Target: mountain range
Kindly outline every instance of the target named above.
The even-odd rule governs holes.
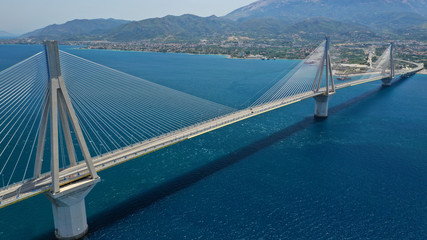
[[[321,16],[344,21],[354,21],[362,24],[369,25],[378,18],[384,17],[390,14],[408,12],[426,17],[427,11],[427,4],[425,0],[339,0],[260,0],[238,9],[225,16],[226,19],[239,20],[246,18],[259,17],[271,17],[280,18],[287,17],[296,21],[307,18]]]
[[[203,38],[212,39],[235,35],[253,38],[262,38],[286,36],[297,34],[302,37],[315,38],[326,35],[336,35],[343,38],[348,37],[367,37],[379,34],[390,34],[404,38],[426,40],[427,6],[426,0],[288,0],[260,0],[231,12],[225,16],[221,17],[212,16],[208,17],[200,17],[188,14],[180,16],[168,16],[161,18],[154,18],[131,22],[124,20],[109,19],[75,20],[59,25],[55,24],[23,35],[22,38],[38,39],[83,40],[137,41],[155,39],[159,40],[180,41],[199,40]]]
[[[46,39],[69,40],[80,40],[88,38],[89,39],[99,37],[103,34],[108,30],[113,29],[119,26],[129,23],[131,21],[123,20],[111,19],[81,19],[69,21],[63,24],[56,24],[50,25],[44,28],[33,31],[25,34],[20,37],[23,38]]]
[[[16,34],[8,33],[10,32],[2,31],[0,29],[0,38],[11,38],[16,37]]]

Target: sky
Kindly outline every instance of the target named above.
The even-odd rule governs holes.
[[[222,16],[238,8],[256,1],[257,0],[0,0],[0,31],[5,31],[16,34],[21,34],[41,28],[51,24],[61,24],[74,19],[117,18],[115,19],[139,20],[156,17],[162,17],[168,15],[180,15],[188,13],[206,17],[211,15]]]

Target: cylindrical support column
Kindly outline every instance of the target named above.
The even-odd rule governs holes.
[[[391,86],[391,83],[393,78],[391,77],[386,78],[381,79],[382,81],[382,86]]]
[[[319,95],[314,97],[315,101],[315,111],[314,116],[317,118],[327,118],[328,116],[328,105],[329,99],[331,95]]]
[[[48,191],[46,195],[51,202],[54,217],[55,233],[56,238],[66,240],[72,240],[81,238],[87,233],[88,229],[85,205],[85,198],[99,180],[99,178],[95,179],[84,179],[70,185],[65,186],[61,188],[60,192],[54,194]]]

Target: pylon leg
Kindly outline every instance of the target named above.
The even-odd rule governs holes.
[[[42,166],[44,152],[45,146],[46,133],[48,121],[48,115],[50,107],[50,97],[47,97],[51,94],[49,93],[46,97],[44,101],[42,117],[40,127],[39,134],[37,142],[37,147],[35,163],[33,177],[36,178],[40,177]]]

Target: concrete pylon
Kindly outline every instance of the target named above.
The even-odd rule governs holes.
[[[328,118],[328,103],[331,95],[335,94],[335,86],[332,72],[332,68],[331,61],[329,53],[329,47],[330,43],[329,37],[326,36],[324,53],[322,58],[313,83],[312,89],[315,94],[321,92],[322,80],[324,76],[324,70],[325,72],[325,91],[320,95],[314,96],[315,102],[315,111],[314,116],[317,118]]]
[[[394,59],[393,55],[394,49],[394,44],[392,41],[390,44],[390,76],[387,78],[383,78],[382,80],[383,84],[381,85],[386,86],[391,86],[391,83],[393,79],[395,76],[395,72]]]
[[[40,177],[41,173],[48,123],[50,121],[51,164],[50,169],[52,185],[50,192],[46,193],[47,196],[52,203],[55,226],[55,234],[58,239],[77,239],[83,236],[88,230],[84,198],[90,191],[96,183],[100,181],[96,171],[70,98],[64,81],[62,77],[60,64],[58,42],[56,41],[44,41],[45,50],[49,80],[48,83],[48,92],[45,97],[43,105],[43,111],[39,133],[35,164],[34,169],[34,178]],[[71,136],[71,130],[70,126],[72,126],[89,173],[88,177],[76,181],[63,186],[60,185],[59,158],[59,121],[60,119],[65,139],[70,165],[75,167],[77,164],[74,143]]]

